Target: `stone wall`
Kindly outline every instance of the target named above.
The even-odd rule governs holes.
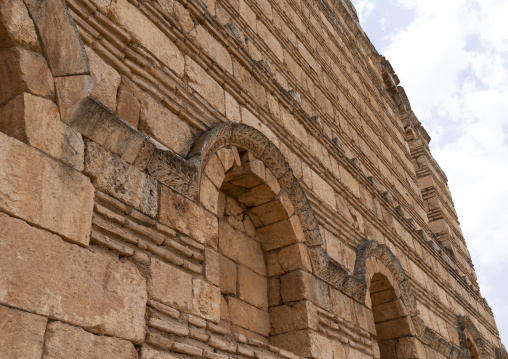
[[[14,0],[0,3],[0,274],[0,357],[13,358],[300,358],[503,358],[508,355],[500,341],[492,311],[480,293],[471,259],[461,232],[445,175],[428,150],[429,136],[420,124],[390,63],[377,53],[360,27],[353,6],[346,0]]]

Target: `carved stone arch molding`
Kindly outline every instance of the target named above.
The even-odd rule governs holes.
[[[400,262],[389,248],[375,240],[362,239],[357,248],[357,253],[353,275],[348,276],[355,278],[364,285],[362,294],[363,302],[365,304],[367,291],[369,287],[370,281],[369,275],[376,274],[368,272],[368,264],[369,258],[375,258],[383,264],[387,269],[389,274],[385,277],[391,276],[396,294],[400,295],[400,298],[407,310],[410,317],[414,332],[415,337],[423,344],[428,346],[437,352],[448,358],[452,358],[465,359],[470,357],[466,349],[454,345],[426,326],[423,320],[420,318],[416,299],[411,285]]]
[[[491,357],[485,347],[485,343],[483,337],[476,327],[468,315],[465,316],[459,316],[458,321],[458,330],[460,343],[461,347],[467,351],[471,354],[473,358],[486,359]]]

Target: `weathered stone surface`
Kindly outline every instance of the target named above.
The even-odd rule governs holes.
[[[88,56],[91,72],[93,86],[92,87],[92,95],[95,97],[109,109],[114,112],[117,107],[117,93],[121,78],[117,71],[108,64],[90,48],[86,47],[86,51]]]
[[[299,330],[306,329],[318,329],[318,316],[315,307],[309,301],[300,301],[290,306],[286,305],[270,308],[270,315],[272,326],[272,334],[276,335]]]
[[[127,0],[113,0],[109,9],[109,14],[115,22],[129,32],[135,42],[142,44],[164,64],[170,69],[174,71],[178,76],[182,76],[184,72],[184,58],[173,42],[147,18],[138,11],[135,6],[131,5]]]
[[[158,101],[148,94],[144,94],[141,100],[141,114],[139,127],[144,132],[172,150],[176,153],[183,155],[187,152],[190,146],[193,135],[192,130],[185,122],[181,120]]]
[[[33,22],[30,17],[25,5],[22,0],[13,0],[0,2],[0,48],[5,48],[18,45],[33,51],[40,51],[40,48],[37,36]]]
[[[87,145],[85,159],[85,173],[91,177],[96,188],[119,199],[127,204],[152,217],[156,216],[158,210],[157,195],[157,183],[153,178],[140,171],[133,166],[128,164],[119,157],[109,152],[94,142],[89,142]]]
[[[268,311],[268,296],[267,292],[268,284],[266,277],[259,275],[243,266],[240,266],[238,270],[238,280],[239,298],[265,311]]]
[[[81,42],[73,21],[63,3],[59,0],[26,0],[25,2],[32,18],[35,23],[42,40],[44,49],[50,66],[54,75],[59,76],[83,74],[88,72],[88,64],[85,51]]]
[[[220,322],[221,306],[221,293],[219,287],[211,284],[200,279],[195,279],[193,282],[193,310],[195,314],[216,323]]]
[[[143,346],[141,350],[141,354],[140,359],[179,359],[177,356],[156,350],[153,349],[149,347]]]
[[[98,336],[87,332],[82,329],[59,322],[51,322],[48,326],[45,339],[44,355],[44,359],[70,358],[81,359],[99,359],[118,358],[133,359],[137,358],[137,352],[131,342],[124,340],[103,336]]]
[[[42,154],[36,150],[12,138],[0,133],[0,185],[0,209],[15,216],[20,217],[29,222],[57,233],[69,240],[80,244],[84,246],[88,246],[91,224],[94,190],[88,178],[68,167]]]
[[[2,105],[17,95],[23,92],[29,92],[35,95],[45,97],[49,97],[54,95],[53,77],[43,56],[19,47],[12,47],[0,53],[0,77],[2,80],[2,86],[0,86],[0,105]]]
[[[266,275],[266,266],[264,261],[263,254],[260,244],[255,240],[250,238],[243,233],[234,229],[224,221],[220,221],[219,228],[219,247],[223,255],[247,267],[260,275]]]
[[[270,331],[270,321],[268,312],[260,310],[253,306],[235,298],[232,297],[228,298],[229,310],[231,318],[231,323],[256,333],[267,336]]]
[[[32,358],[41,358],[44,342],[44,335],[46,330],[47,318],[45,317],[10,308],[0,305],[0,357],[5,358],[19,359]]]
[[[84,144],[81,135],[60,121],[58,108],[52,101],[31,95],[32,94],[24,93],[19,95],[0,109],[0,130],[10,136],[27,143],[52,157],[58,159],[79,171],[82,171],[84,167]]]
[[[72,76],[58,77],[54,79],[58,105],[60,110],[61,120],[66,123],[68,122],[75,110],[80,104],[82,99],[83,99],[91,93],[92,85],[92,80],[91,75],[78,75],[76,76]]]
[[[237,266],[234,262],[222,255],[221,255],[219,260],[220,276],[220,286],[222,293],[227,294],[231,294],[236,295],[237,289]]]
[[[298,217],[294,216],[284,221],[278,222],[259,228],[258,232],[265,250],[270,250],[286,246],[292,244],[305,242],[305,239]]]
[[[136,96],[131,84],[123,79],[118,90],[117,97],[117,107],[116,111],[120,117],[127,121],[131,125],[135,128],[137,128],[139,123],[141,110],[141,105],[139,100]]]
[[[161,192],[160,206],[161,206],[159,217],[161,222],[184,233],[195,240],[213,249],[217,248],[218,236],[218,222],[216,217],[193,202],[168,188],[163,186]]]
[[[196,39],[198,42],[205,50],[208,55],[215,59],[215,61],[227,71],[232,75],[233,71],[231,57],[227,49],[221,44],[202,26],[196,26]]]
[[[223,114],[225,114],[225,99],[224,90],[211,76],[207,74],[205,70],[201,67],[189,57],[185,57],[185,74],[188,78],[190,86],[207,101],[214,109]]]
[[[192,311],[193,289],[192,276],[181,269],[176,268],[156,259],[151,259],[150,270],[151,280],[149,286],[149,297],[168,305],[186,311]]]
[[[0,213],[0,263],[2,275],[0,279],[0,302],[28,311],[47,316],[75,325],[81,326],[91,332],[113,336],[141,343],[144,338],[145,322],[146,286],[145,281],[137,269],[130,265],[121,263],[101,254],[95,254],[87,250],[61,240],[58,236],[30,226],[19,220]]]

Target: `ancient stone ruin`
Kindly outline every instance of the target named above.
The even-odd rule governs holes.
[[[430,137],[418,121],[391,65],[376,51],[362,30],[350,0],[3,0],[0,5],[0,358],[138,358],[142,359],[211,358],[318,358],[322,359],[507,358],[491,310],[480,293],[471,259],[460,229],[445,175],[428,150]]]

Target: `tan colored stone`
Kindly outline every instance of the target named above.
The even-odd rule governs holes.
[[[85,331],[82,329],[59,322],[51,322],[48,326],[46,337],[43,359],[71,358],[80,359],[99,359],[118,358],[133,359],[137,358],[137,353],[132,343],[128,341],[109,337],[94,335]]]
[[[271,250],[292,244],[299,243],[303,243],[305,240],[301,225],[296,215],[291,217],[291,218],[262,227],[257,230],[265,250]]]
[[[269,315],[267,312],[260,310],[253,306],[235,298],[229,296],[228,301],[231,319],[231,323],[264,336],[268,335],[270,331],[270,320]]]
[[[336,205],[335,192],[331,186],[321,177],[315,172],[311,170],[312,178],[312,183],[313,191],[322,199],[324,203],[328,204],[335,211]]]
[[[147,49],[164,64],[170,69],[174,71],[178,76],[182,76],[184,72],[184,58],[174,43],[153,23],[149,19],[142,15],[136,7],[132,5],[126,0],[112,0],[109,14],[113,20],[130,33],[134,40],[143,46]]]
[[[200,95],[216,110],[220,113],[225,114],[225,100],[224,89],[198,64],[189,57],[185,56],[185,73],[188,78],[189,85]]]
[[[270,308],[270,315],[272,326],[272,335],[276,335],[290,332],[305,329],[318,329],[318,315],[315,306],[311,303],[307,301],[301,301],[289,306],[285,305]]]
[[[257,23],[257,31],[259,36],[265,43],[269,49],[273,52],[280,62],[284,62],[284,51],[280,43],[276,38],[264,24],[262,21],[258,20]]]
[[[188,311],[192,310],[193,292],[192,276],[181,269],[176,268],[154,258],[151,259],[150,270],[151,280],[149,286],[149,297],[168,305],[183,310]]]
[[[0,48],[5,48],[18,45],[30,50],[38,52],[40,51],[40,47],[34,25],[22,0],[12,0],[8,1],[2,1],[0,4]]]
[[[141,107],[140,102],[130,84],[122,79],[117,95],[117,106],[116,110],[117,114],[135,128],[137,128],[140,120]]]
[[[309,331],[300,330],[294,332],[277,335],[270,338],[270,341],[272,345],[285,349],[300,356],[305,357],[310,357],[312,353],[311,352],[311,340]]]
[[[190,14],[189,10],[186,9],[183,5],[178,2],[174,2],[174,12],[175,16],[185,32],[188,32],[192,30],[194,26],[194,23]]]
[[[235,159],[233,150],[229,148],[221,148],[221,149],[217,151],[217,155],[220,160],[223,167],[224,172],[226,172],[230,169],[231,169],[235,162]]]
[[[214,154],[215,155],[211,156],[207,164],[206,165],[205,172],[208,177],[214,184],[217,188],[221,188],[224,178],[224,172],[225,174],[224,168],[218,156]],[[228,161],[226,153],[221,152],[223,157],[227,164]],[[231,150],[222,149],[226,151],[230,151],[231,156],[232,156]],[[230,156],[230,162],[232,159]]]
[[[58,77],[54,79],[57,96],[57,101],[59,108],[62,122],[68,123],[77,107],[80,103],[80,101],[90,94],[92,86],[92,80],[90,75],[80,75],[76,76],[72,76]]]
[[[231,74],[233,74],[233,71],[231,57],[227,49],[220,43],[202,26],[196,26],[196,39],[198,43],[202,46],[205,52],[210,56],[222,67]]]
[[[207,210],[216,215],[220,214],[218,210],[219,208],[219,191],[213,183],[208,177],[209,176],[203,175],[201,179],[200,193],[199,194],[201,203]]]
[[[96,254],[72,244],[62,241],[58,236],[30,226],[20,220],[1,214],[0,223],[2,230],[0,237],[0,263],[2,275],[0,279],[0,302],[22,309],[80,326],[92,332],[114,336],[141,343],[145,335],[145,324],[146,286],[145,281],[137,269],[128,264],[121,263],[101,254]]]
[[[207,280],[216,285],[219,285],[220,281],[220,264],[219,255],[216,251],[206,248],[205,251],[205,276]]]
[[[236,295],[237,285],[237,268],[235,263],[227,258],[221,254],[219,261],[220,269],[220,287],[223,294],[229,294]]]
[[[58,0],[24,0],[31,17],[36,24],[38,33],[44,45],[44,51],[50,67],[54,76],[63,76],[83,74],[88,72],[88,67],[86,54],[74,23],[64,3]]]
[[[3,306],[0,306],[0,358],[20,359],[33,358],[41,358],[44,342],[44,335],[46,330],[47,318],[37,315],[14,309]]]
[[[161,192],[160,209],[160,213],[159,217],[161,222],[184,233],[195,240],[213,249],[217,248],[218,242],[218,222],[216,217],[193,202],[178,194],[167,187],[163,186]]]
[[[397,354],[397,358],[406,359],[421,358],[425,358],[425,352],[421,342],[417,338],[413,337],[403,337],[398,339],[396,346]]]
[[[23,219],[38,226],[48,229],[61,235],[71,241],[86,246],[88,245],[91,225],[94,189],[88,178],[68,167],[42,154],[36,150],[0,132],[0,167],[2,171],[0,175],[0,209]]]
[[[266,267],[263,256],[263,252],[259,243],[245,235],[245,234],[234,229],[228,224],[223,221],[220,221],[219,228],[219,247],[222,254],[240,264],[244,265],[248,268],[261,275],[266,275]]]
[[[137,209],[141,212],[151,217],[155,217],[158,209],[157,196],[157,182],[151,177],[140,171],[135,167],[127,163],[117,156],[106,150],[94,142],[89,142],[86,149],[85,164],[85,173],[91,177],[96,188],[116,198]]]
[[[285,272],[288,272],[297,269],[303,269],[311,272],[312,270],[310,259],[308,254],[306,245],[301,243],[280,249],[277,253],[277,258],[282,270]]]
[[[219,287],[211,284],[200,279],[193,279],[193,310],[195,314],[200,316],[215,323],[220,322],[221,298],[221,292]]]
[[[139,128],[150,136],[180,155],[184,155],[190,146],[193,136],[192,130],[188,124],[181,120],[174,114],[151,96],[145,93],[141,100],[141,114]]]
[[[0,109],[0,130],[10,136],[27,143],[52,157],[59,159],[79,171],[84,170],[84,144],[81,135],[60,121],[58,108],[52,101],[31,95],[32,94],[24,93],[19,95]]]
[[[246,302],[251,304],[262,310],[267,311],[268,309],[268,283],[266,277],[260,275],[255,273],[243,266],[240,266],[238,270],[238,285],[239,293],[238,297]]]
[[[118,72],[109,65],[90,48],[86,47],[86,50],[90,65],[93,85],[92,90],[92,95],[98,99],[98,100],[112,111],[116,111],[117,105],[117,93],[121,78]]]
[[[142,346],[141,352],[140,359],[178,359],[180,358],[176,356],[168,353],[159,351],[146,346]]]
[[[43,56],[19,47],[12,47],[0,53],[0,77],[2,80],[2,86],[0,86],[0,106],[17,95],[23,92],[29,92],[35,95],[45,97],[49,97],[54,95],[54,90],[53,77]]]
[[[226,115],[227,119],[234,122],[241,122],[240,107],[238,103],[235,98],[226,91],[225,92],[225,97]]]

